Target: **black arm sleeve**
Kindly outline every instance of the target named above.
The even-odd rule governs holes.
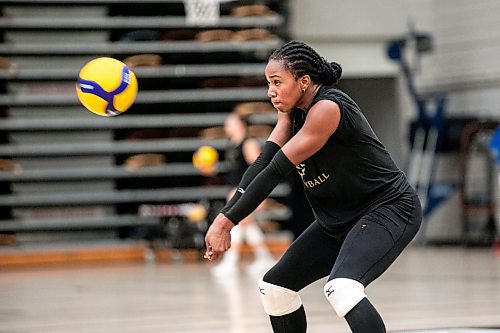
[[[281,150],[279,150],[269,164],[269,165],[262,170],[249,185],[246,190],[241,188],[241,197],[232,207],[223,213],[223,214],[235,224],[239,223],[243,219],[255,210],[258,206],[272,191],[279,183],[286,176],[294,169],[294,165],[284,154]]]
[[[249,166],[242,177],[238,186],[238,189],[232,197],[221,211],[221,213],[225,214],[240,198],[242,193],[240,189],[245,189],[250,183],[269,163],[273,158],[276,153],[280,150],[280,146],[275,143],[271,141],[266,141],[261,150],[261,152],[257,158],[251,166]]]

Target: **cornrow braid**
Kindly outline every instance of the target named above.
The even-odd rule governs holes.
[[[342,68],[337,62],[328,62],[313,49],[308,45],[304,43],[296,41],[290,41],[272,53],[269,59],[281,62],[285,68],[293,74],[296,79],[304,75],[309,75],[313,82],[329,86],[338,84],[342,74]]]

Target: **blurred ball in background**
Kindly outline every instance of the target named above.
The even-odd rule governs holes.
[[[194,153],[192,159],[193,166],[204,175],[214,175],[217,171],[217,164],[219,159],[219,155],[216,149],[210,146],[205,145],[198,148]]]

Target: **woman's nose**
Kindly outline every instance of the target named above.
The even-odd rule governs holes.
[[[271,86],[270,88],[269,86],[267,94],[269,98],[275,97],[276,95],[276,93],[272,90]]]

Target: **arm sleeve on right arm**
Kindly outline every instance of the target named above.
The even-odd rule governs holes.
[[[237,190],[233,196],[221,211],[221,213],[225,213],[238,201],[242,194],[239,189],[245,189],[256,176],[268,165],[275,155],[281,148],[279,145],[271,141],[266,141],[261,150],[261,152],[255,161],[245,172],[238,186]]]

